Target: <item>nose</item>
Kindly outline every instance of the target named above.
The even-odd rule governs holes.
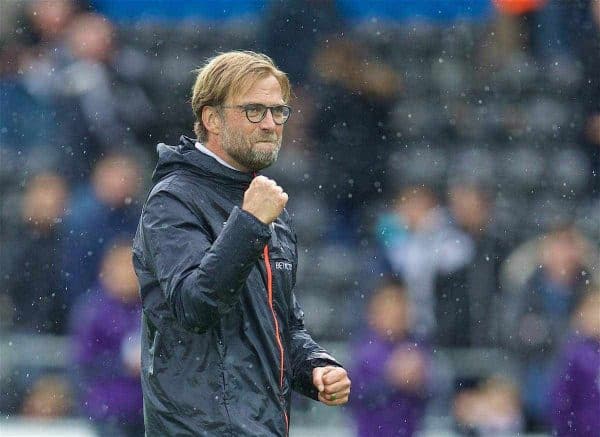
[[[260,125],[261,129],[269,130],[273,130],[277,125],[274,121],[271,108],[267,108],[267,110],[263,119],[262,121],[261,119]]]

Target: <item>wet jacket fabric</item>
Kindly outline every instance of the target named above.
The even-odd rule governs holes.
[[[294,296],[297,264],[296,237],[286,210],[269,227],[241,208],[244,194],[254,175],[229,169],[196,149],[193,140],[183,136],[178,146],[157,145],[159,160],[153,176],[153,186],[143,208],[133,247],[134,266],[139,279],[143,306],[142,323],[142,382],[144,397],[144,411],[147,436],[240,436],[245,435],[284,436],[288,434],[291,389],[314,399],[318,397],[312,382],[313,367],[339,363],[310,338],[304,327],[302,311]]]

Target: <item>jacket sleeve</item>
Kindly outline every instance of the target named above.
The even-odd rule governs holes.
[[[290,317],[291,343],[291,351],[290,355],[293,374],[293,389],[306,396],[316,400],[318,399],[318,392],[312,381],[312,372],[314,368],[318,367],[331,365],[341,367],[343,366],[325,350],[314,341],[304,327],[304,314],[293,293],[292,294],[292,305]]]
[[[228,313],[239,300],[239,293],[270,235],[269,228],[253,216],[237,207],[233,209],[221,232],[213,242],[209,232],[199,218],[179,199],[169,192],[161,191],[151,196],[142,212],[141,227],[144,243],[144,259],[155,274],[165,297],[177,320],[186,328],[204,332],[219,320],[220,314]]]

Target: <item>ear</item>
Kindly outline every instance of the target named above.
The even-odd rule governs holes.
[[[211,106],[204,106],[202,109],[202,122],[208,132],[214,135],[219,135],[221,131],[222,122],[222,118],[215,107]]]

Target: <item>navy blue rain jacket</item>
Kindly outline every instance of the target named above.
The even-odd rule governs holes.
[[[312,383],[312,368],[319,366],[340,364],[311,338],[304,327],[303,313],[294,296],[297,264],[296,238],[287,210],[269,227],[241,209],[244,193],[254,176],[227,168],[194,147],[194,140],[182,136],[179,146],[158,145],[159,160],[153,178],[153,186],[143,208],[133,247],[134,266],[139,280],[143,305],[142,326],[142,378],[146,436],[284,436],[288,433],[291,393],[292,389],[316,400],[318,394]]]

